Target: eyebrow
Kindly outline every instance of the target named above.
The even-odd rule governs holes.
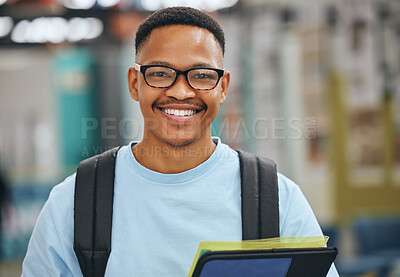
[[[159,61],[155,60],[157,61],[152,61],[148,64],[151,65],[162,65],[172,67],[174,68],[175,67],[171,64],[167,62],[163,61]],[[201,67],[205,67],[214,68],[213,66],[207,63],[197,63],[192,65],[192,68]]]
[[[172,66],[170,63],[162,61],[152,61],[147,64],[152,65],[161,65],[173,67]]]

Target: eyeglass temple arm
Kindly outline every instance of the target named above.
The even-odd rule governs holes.
[[[136,63],[135,64],[134,66],[135,70],[136,70],[140,72],[140,68],[142,66]]]

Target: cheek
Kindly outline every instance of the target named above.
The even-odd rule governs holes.
[[[145,82],[143,78],[139,78],[137,83],[138,93],[139,100],[142,101],[146,102],[148,101],[147,98],[152,95],[148,92],[149,88]]]
[[[215,117],[219,110],[221,98],[220,97],[219,91],[215,91],[211,93],[213,94],[207,95],[207,98],[204,98],[204,102],[206,103],[208,111],[209,114],[213,114]]]
[[[157,97],[155,92],[150,89],[153,89],[149,87],[141,80],[142,81],[138,82],[138,99],[139,97],[140,106],[141,106],[145,107],[149,105],[151,106],[154,102],[156,100],[155,97]]]
[[[220,105],[221,99],[220,91],[216,90],[214,91],[208,95],[209,99],[208,100],[209,105],[215,108],[216,107],[218,107]]]
[[[139,103],[141,111],[144,116],[149,116],[152,111],[152,107],[155,100],[145,91],[141,91],[139,94]]]

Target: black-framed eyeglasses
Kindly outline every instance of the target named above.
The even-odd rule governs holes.
[[[162,65],[142,65],[135,63],[135,69],[143,74],[145,81],[148,86],[155,88],[167,88],[172,86],[176,81],[179,75],[184,75],[190,87],[197,90],[210,90],[214,89],[217,85],[220,79],[224,74],[224,69],[211,68],[203,67],[193,68],[183,71],[181,71],[171,67]]]

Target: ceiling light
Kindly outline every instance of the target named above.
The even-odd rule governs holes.
[[[119,3],[121,1],[119,0],[97,0],[97,3],[104,8],[107,8],[112,7]]]
[[[67,36],[67,40],[71,42],[76,42],[81,40],[85,38],[85,37],[89,32],[89,28],[90,28],[89,24],[85,19],[81,18],[72,18],[69,22],[69,31]]]
[[[7,36],[11,31],[14,24],[13,20],[12,18],[8,16],[3,16],[5,17],[0,17],[0,38],[3,37]]]
[[[17,43],[22,43],[26,42],[25,35],[29,26],[29,21],[27,20],[23,20],[19,22],[18,22],[13,30],[11,34],[11,40]]]
[[[68,23],[66,19],[59,17],[53,17],[55,18],[50,18],[50,24],[52,28],[49,31],[47,35],[47,40],[52,43],[60,43],[64,41],[65,41],[68,31]]]
[[[215,11],[219,9],[226,8],[230,7],[236,4],[239,0],[199,0],[195,1],[189,0],[141,0],[142,7],[146,10],[153,11],[166,7],[181,6],[185,6],[195,8],[202,10],[210,11]]]
[[[72,9],[89,9],[93,7],[96,1],[97,0],[63,0],[63,3],[65,7]]]
[[[98,37],[102,34],[103,30],[103,25],[102,21],[96,18],[86,18],[87,21],[89,25],[89,30],[84,39],[94,39]]]

